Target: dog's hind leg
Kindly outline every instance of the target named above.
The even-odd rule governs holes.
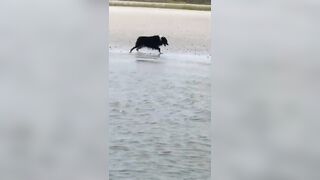
[[[136,48],[136,51],[139,51],[139,49],[143,48],[140,46]]]
[[[134,47],[130,50],[130,54],[135,48],[138,48],[136,46]]]

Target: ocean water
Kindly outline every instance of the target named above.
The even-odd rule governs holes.
[[[110,150],[109,171],[111,180],[175,180],[179,179],[206,180],[210,178],[210,116],[210,57],[167,53],[159,55],[146,52],[142,53],[110,52],[109,65],[109,99],[110,119],[109,123],[110,133]]]

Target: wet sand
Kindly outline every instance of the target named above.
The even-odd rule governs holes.
[[[110,180],[174,180],[181,179],[204,180],[210,179],[210,140],[209,136],[210,124],[210,67],[211,62],[208,50],[209,39],[210,13],[193,11],[143,8],[110,7],[110,44],[109,65],[110,129],[111,136],[110,143]],[[165,54],[158,55],[157,51],[142,49],[138,52],[128,53],[138,35],[152,35],[156,33],[163,33],[168,39],[170,46],[161,49]]]

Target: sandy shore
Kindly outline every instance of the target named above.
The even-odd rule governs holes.
[[[167,37],[170,46],[161,48],[166,52],[174,52],[196,54],[209,54],[210,44],[210,12],[204,11],[177,10],[171,9],[144,8],[126,7],[110,7],[110,21],[109,25],[110,39],[110,50],[119,49],[127,51],[133,46],[137,37],[141,35],[154,35],[158,34]]]

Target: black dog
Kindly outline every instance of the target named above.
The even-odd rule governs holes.
[[[161,37],[161,40],[160,37],[157,35],[153,36],[142,36],[138,37],[138,38],[135,45],[130,51],[130,53],[136,48],[137,51],[141,48],[145,47],[153,49],[157,49],[161,55],[161,51],[159,47],[159,46],[164,45],[164,46],[168,45],[167,39],[165,37]]]

